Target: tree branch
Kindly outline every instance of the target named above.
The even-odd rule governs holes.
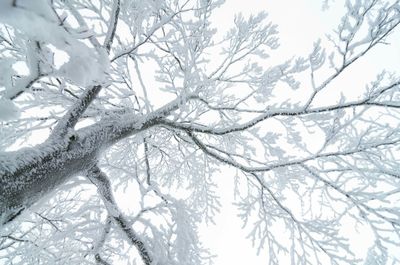
[[[147,265],[151,265],[152,259],[148,248],[144,242],[139,236],[131,227],[129,222],[122,213],[118,207],[113,195],[111,184],[108,178],[104,172],[95,164],[88,172],[87,176],[93,184],[97,187],[98,191],[101,196],[105,206],[109,214],[114,220],[114,221],[121,230],[127,237],[131,243],[135,246],[139,253],[143,261]]]
[[[328,106],[312,108],[308,108],[308,105],[297,109],[287,110],[285,109],[267,110],[262,114],[255,118],[245,123],[225,128],[211,128],[205,125],[204,126],[192,124],[185,124],[163,119],[161,123],[175,128],[214,135],[223,135],[235,132],[240,132],[255,126],[261,122],[274,117],[283,116],[293,116],[291,117],[320,113],[322,113],[339,110],[356,107],[367,106],[385,107],[396,108],[400,108],[397,102],[376,102],[372,100],[383,94],[383,93],[400,85],[400,80],[380,90],[375,94],[369,97],[360,100]]]
[[[95,85],[85,90],[83,94],[79,99],[58,122],[56,126],[53,130],[51,134],[50,138],[63,138],[67,134],[69,129],[73,129],[76,124],[81,116],[98,94],[103,87],[100,85]]]
[[[109,54],[113,42],[117,26],[119,17],[120,7],[120,0],[115,0],[114,3],[110,16],[110,23],[103,46],[105,46],[106,49]]]

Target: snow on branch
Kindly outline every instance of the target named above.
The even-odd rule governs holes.
[[[333,31],[310,42],[309,53],[289,56],[279,44],[279,29],[265,12],[250,15],[232,14],[232,21],[219,21],[232,3],[216,0],[139,1],[117,0],[98,1],[78,0],[0,1],[0,220],[0,262],[13,264],[40,263],[112,264],[124,260],[152,265],[210,264],[213,255],[202,235],[203,227],[219,220],[225,209],[227,187],[232,187],[237,214],[257,253],[267,256],[268,264],[383,264],[399,260],[394,250],[400,243],[400,188],[399,162],[400,131],[400,77],[389,63],[395,52],[400,21],[400,1],[362,0],[328,1],[324,4],[343,6],[344,16]],[[354,245],[361,233],[366,246]],[[308,36],[306,29],[299,28],[299,36]]]

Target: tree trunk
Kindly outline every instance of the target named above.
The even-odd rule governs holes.
[[[145,123],[138,123],[132,116],[128,117],[124,117],[113,121],[101,121],[95,124],[76,131],[72,134],[67,135],[64,139],[50,138],[44,143],[31,148],[26,148],[13,152],[6,152],[0,155],[0,217],[1,225],[11,221],[25,209],[35,203],[47,193],[51,191],[74,176],[89,169],[97,159],[99,152],[119,140],[130,135],[145,129],[153,125],[155,120],[154,119]]]

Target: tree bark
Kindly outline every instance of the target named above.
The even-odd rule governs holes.
[[[131,116],[125,118],[124,124],[121,120],[113,121],[103,121],[76,131],[62,139],[56,139],[50,138],[44,143],[31,148],[26,148],[13,152],[6,152],[0,155],[0,216],[1,224],[5,224],[11,221],[24,210],[36,202],[46,194],[76,175],[86,171],[93,166],[100,152],[117,141],[123,138],[141,131],[154,125],[154,120],[141,124]],[[125,121],[130,118],[130,122]]]

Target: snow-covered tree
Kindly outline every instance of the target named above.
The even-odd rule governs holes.
[[[372,0],[324,1],[329,5],[345,4],[346,12],[333,32],[316,41],[309,54],[275,58],[274,54],[279,51],[278,29],[264,13],[250,16],[236,15],[229,30],[223,34],[216,30],[214,13],[224,2],[216,0],[0,0],[0,264],[112,264],[209,264],[214,253],[199,239],[198,228],[201,223],[210,222],[221,207],[215,179],[223,165],[237,171],[233,177],[238,213],[256,247],[268,253],[268,264],[364,264],[348,240],[350,235],[343,231],[344,224],[370,232],[374,246],[365,255],[367,264],[384,264],[390,257],[389,248],[400,245],[400,173],[400,77],[383,69],[377,76],[363,76],[363,83],[353,82],[352,71],[369,62],[369,55],[383,50],[378,47],[389,46],[400,22],[400,1]]]

